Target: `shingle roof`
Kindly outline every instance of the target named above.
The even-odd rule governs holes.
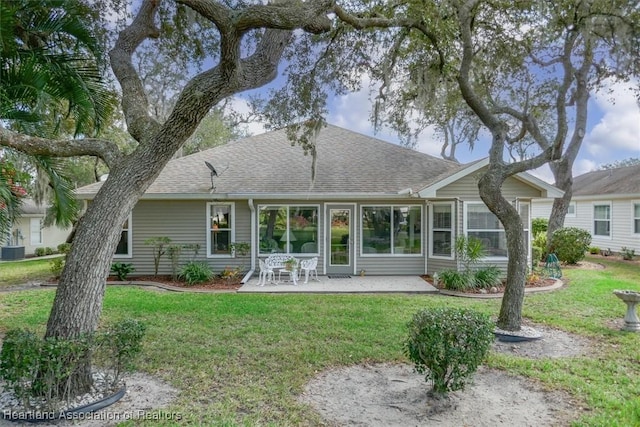
[[[457,163],[441,159],[329,124],[319,132],[316,144],[317,160],[315,181],[311,180],[311,155],[305,156],[300,146],[292,146],[284,129],[250,137],[170,161],[147,191],[147,196],[183,193],[210,194],[211,182],[210,173],[204,162],[209,161],[219,173],[219,177],[214,177],[215,193],[276,194],[307,195],[311,193],[355,193],[390,194],[409,188],[416,190],[430,184],[439,176],[447,175],[463,167]],[[76,190],[79,195],[89,195],[96,192],[103,183],[95,183]]]
[[[579,196],[604,195],[615,194],[640,194],[640,164],[637,165],[605,170],[591,172],[575,177],[573,183],[573,196]]]

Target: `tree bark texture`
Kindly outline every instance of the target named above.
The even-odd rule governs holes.
[[[506,178],[503,168],[499,165],[490,165],[487,171],[481,177],[478,183],[480,194],[483,201],[498,218],[505,228],[508,256],[506,285],[497,324],[500,329],[514,331],[520,330],[521,325],[527,267],[527,242],[525,238],[522,220],[516,207],[509,201],[502,196],[501,187]]]

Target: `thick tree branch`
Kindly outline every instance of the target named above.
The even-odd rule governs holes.
[[[134,139],[142,143],[157,131],[159,124],[149,116],[148,100],[141,80],[132,62],[132,55],[136,48],[147,38],[158,38],[159,30],[155,27],[154,18],[157,7],[158,0],[144,0],[136,17],[132,23],[120,33],[114,47],[110,52],[111,67],[121,86],[122,92],[122,107],[128,130]]]
[[[121,158],[122,154],[116,144],[106,140],[93,138],[62,140],[53,140],[21,134],[6,129],[0,126],[0,146],[9,147],[18,151],[31,155],[40,155],[56,157],[73,157],[86,155],[99,157],[106,163],[109,168],[113,167]]]
[[[359,30],[370,28],[401,28],[414,29],[422,33],[430,41],[434,48],[438,52],[440,68],[444,66],[445,62],[444,53],[440,47],[437,34],[429,30],[423,21],[416,20],[404,17],[385,18],[383,17],[359,17],[351,14],[337,4],[333,6],[333,11],[340,20]]]
[[[227,32],[231,30],[243,33],[249,30],[260,28],[267,28],[287,30],[299,28],[311,33],[317,34],[329,31],[331,27],[331,22],[326,14],[330,9],[333,1],[329,0],[316,1],[304,3],[300,2],[248,6],[240,11],[233,11],[221,5],[209,0],[178,0],[178,2],[190,7],[215,24],[221,32]]]

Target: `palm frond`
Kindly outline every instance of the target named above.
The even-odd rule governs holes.
[[[34,199],[38,202],[43,203],[47,202],[51,205],[47,210],[44,223],[45,226],[54,225],[64,228],[71,226],[77,220],[79,211],[79,205],[74,195],[72,184],[68,178],[64,176],[58,160],[50,157],[42,156],[34,156],[33,160],[36,165],[38,178],[34,190]]]

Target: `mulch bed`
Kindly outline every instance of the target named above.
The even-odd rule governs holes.
[[[455,291],[458,292],[472,294],[502,293],[504,292],[506,282],[502,281],[504,282],[499,286],[494,287],[490,289],[471,289],[463,291]],[[550,278],[540,278],[534,281],[530,281],[526,283],[525,288],[535,288],[551,286],[555,284],[557,280]],[[441,280],[437,285],[434,285],[432,276],[428,275],[421,275],[422,279],[434,286],[438,289],[444,290],[445,288]]]
[[[156,282],[175,287],[189,289],[225,290],[238,290],[242,285],[239,280],[231,282],[221,278],[215,277],[210,281],[194,285],[190,285],[185,282],[177,280],[173,280],[171,276],[158,275],[158,276],[150,275],[152,276],[128,276],[127,281],[143,281]],[[108,281],[118,281],[117,276],[109,276]]]

